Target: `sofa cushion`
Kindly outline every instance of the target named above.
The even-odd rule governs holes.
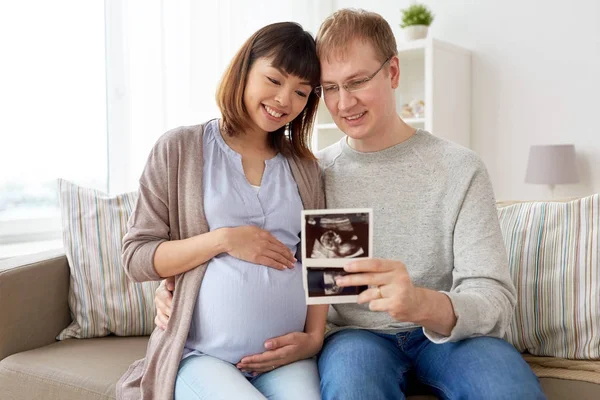
[[[526,351],[534,355],[578,359],[600,359],[600,258],[599,249],[600,209],[599,194],[567,202],[525,202],[498,208],[499,219],[509,259],[510,271],[517,290],[517,305],[512,323],[505,338],[521,352]]]
[[[72,314],[73,322],[59,334],[58,339],[103,337],[112,334],[124,336],[149,335],[154,328],[154,292],[159,282],[136,283],[129,280],[124,271],[121,260],[122,238],[126,232],[128,219],[137,199],[137,193],[129,193],[113,196],[109,196],[99,191],[81,187],[64,180],[58,180],[59,200],[62,219],[64,248],[70,268],[69,306]]]
[[[582,360],[574,360],[552,357],[542,357],[525,354],[523,356],[536,375],[541,378],[543,377],[588,382],[598,385],[598,389],[600,394],[600,361]]]
[[[115,399],[115,384],[133,361],[144,357],[147,345],[148,337],[133,337],[125,338],[110,336],[96,339],[69,339],[36,349],[11,355],[0,362],[0,384],[3,400],[13,399],[82,400],[92,399],[96,400]]]

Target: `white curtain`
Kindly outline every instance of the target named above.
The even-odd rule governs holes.
[[[162,133],[177,126],[196,124],[219,116],[214,97],[221,75],[235,52],[252,33],[266,24],[279,21],[295,21],[315,35],[321,21],[332,9],[332,1],[309,0],[305,1],[279,0],[246,1],[236,0],[132,0],[128,1],[106,0],[107,40],[107,108],[109,143],[109,190],[113,193],[135,190],[148,154],[153,144]]]

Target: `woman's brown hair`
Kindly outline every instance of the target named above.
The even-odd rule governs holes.
[[[313,88],[319,85],[320,79],[320,66],[316,51],[314,38],[297,23],[289,22],[282,22],[268,25],[260,29],[249,38],[235,55],[223,76],[216,95],[216,100],[221,112],[224,130],[228,135],[233,136],[245,131],[250,125],[250,117],[244,105],[244,95],[248,74],[254,62],[260,58],[272,58],[271,66],[281,69],[287,73],[307,80]],[[286,156],[293,155],[302,158],[315,159],[309,147],[311,138],[313,125],[319,101],[315,93],[311,90],[304,110],[293,120],[285,126],[268,134],[272,146]],[[289,132],[286,136],[286,127]]]

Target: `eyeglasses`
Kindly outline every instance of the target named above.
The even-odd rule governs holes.
[[[348,81],[342,84],[341,87],[348,92],[353,92],[358,91],[364,89],[368,87],[368,83],[376,76],[391,59],[394,56],[389,56],[383,63],[373,74],[367,77],[359,78]],[[315,94],[319,97],[325,97],[339,94],[340,87],[335,84],[328,84],[315,87],[314,90]]]

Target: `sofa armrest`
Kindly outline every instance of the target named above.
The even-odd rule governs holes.
[[[56,336],[71,322],[68,299],[70,273],[67,259],[62,250],[54,250],[33,255],[12,258],[0,261],[0,360],[12,354],[40,347],[55,342]]]

